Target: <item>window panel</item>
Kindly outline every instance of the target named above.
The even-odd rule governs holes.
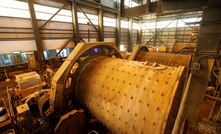
[[[133,23],[133,29],[138,29],[138,23]]]
[[[116,27],[116,19],[105,17],[103,17],[103,25],[105,26]]]
[[[0,16],[13,17],[26,18],[30,18],[30,16],[29,11],[17,9],[8,8],[2,7],[0,7]]]
[[[128,23],[129,25],[128,21],[121,20],[121,28],[128,28]]]

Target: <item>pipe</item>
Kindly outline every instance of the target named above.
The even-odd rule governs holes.
[[[189,90],[190,86],[190,83],[192,78],[192,74],[191,72],[188,78],[187,84],[185,89],[184,94],[181,101],[180,107],[178,112],[177,117],[175,121],[174,128],[173,126],[172,134],[179,134],[180,132],[181,127],[184,120],[183,117],[184,119],[184,114],[183,116],[185,109],[185,107],[186,103]]]
[[[221,101],[221,98],[215,97],[209,95],[205,95],[205,97],[206,97],[213,100]]]

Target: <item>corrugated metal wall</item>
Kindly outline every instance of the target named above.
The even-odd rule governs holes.
[[[200,17],[202,16],[202,12],[201,11],[195,12],[163,16],[156,16],[155,14],[140,16],[138,20],[133,18],[132,38],[131,41],[133,45],[137,44],[138,28],[137,26],[140,21],[142,26],[141,33],[141,38],[142,44],[147,44],[151,47],[152,46],[163,46],[171,47],[171,42],[176,39],[180,43],[184,43],[189,41],[190,35],[193,29],[199,29],[199,24],[189,26],[185,25],[185,21],[190,22],[188,19],[196,18],[196,21],[200,21]],[[30,18],[7,17],[0,14],[0,47],[3,49],[0,49],[0,54],[7,54],[11,53],[15,51],[25,52],[32,51],[37,51],[34,39],[34,33],[32,29],[31,22]],[[56,17],[61,17],[65,19],[57,20],[52,20],[40,30],[40,34],[42,39],[43,47],[44,50],[53,50],[61,48],[64,42],[72,36],[73,32],[73,27],[71,15],[70,10],[70,5],[65,8],[66,14],[60,14]],[[104,29],[104,41],[114,41],[115,43],[117,33],[116,32],[116,27],[117,15],[114,13],[106,11],[103,11]],[[126,52],[129,44],[129,18],[121,18],[121,41],[120,45],[124,45]],[[79,25],[78,24],[80,36],[84,41],[88,42],[88,27],[87,23],[88,21],[83,14],[78,11]],[[83,5],[79,5],[82,9],[94,23],[98,30],[98,9]],[[56,8],[55,12],[65,4],[51,1],[35,0],[38,6],[42,5]],[[97,32],[91,24],[90,27],[90,41],[98,41],[99,36]],[[36,10],[37,17],[42,18],[41,14],[46,12],[49,17],[53,15],[52,11],[48,13],[44,10],[40,11]],[[103,1],[102,0],[102,4],[112,7],[117,7],[116,3],[112,1],[111,2]],[[47,21],[39,18],[37,21],[39,27]],[[71,41],[66,47],[69,48],[73,48],[75,44]],[[25,11],[29,11],[26,8]]]
[[[14,51],[18,51],[18,50],[22,52],[27,51],[36,51],[36,48],[34,40],[34,36],[32,28],[31,21],[29,18],[25,18],[9,17],[0,16],[1,23],[0,24],[0,45],[3,49],[0,50],[0,54],[5,54],[10,53]],[[61,22],[64,20],[58,21],[54,21],[52,20],[40,30],[40,34],[43,42],[43,50],[49,50],[56,49],[60,48],[65,41],[72,36],[73,32],[73,26],[72,22]],[[79,29],[80,37],[84,39],[87,43],[88,39],[88,27],[86,18],[82,14],[79,17]],[[116,31],[116,26],[112,27],[108,26],[104,26],[104,33],[105,41],[115,41]],[[89,14],[94,15],[98,20],[98,9],[86,6],[81,6],[82,10],[88,15]],[[36,0],[35,2],[49,6],[50,5],[58,9],[63,6],[63,4],[49,1],[50,2],[46,3],[42,0]],[[98,34],[91,24],[90,26],[90,35],[91,41],[98,41]],[[116,14],[108,12],[104,12],[104,17],[112,18],[116,20]],[[39,28],[47,21],[39,19],[37,20]],[[70,42],[66,47],[74,47],[74,43]],[[70,14],[65,15],[63,17],[71,18]],[[50,17],[54,13],[48,13]],[[70,9],[70,5],[65,8]],[[41,13],[48,12],[46,11],[42,11]],[[92,20],[91,16],[87,16]],[[98,24],[94,25],[98,28]],[[25,1],[21,3],[26,3]]]
[[[142,42],[143,44],[147,44],[151,47],[152,46],[160,46],[165,45],[163,46],[171,47],[172,43],[175,39],[179,43],[185,43],[189,42],[191,33],[192,33],[194,29],[198,29],[200,28],[200,24],[194,24],[188,25],[188,22],[199,22],[202,18],[201,19],[202,14],[202,10],[197,12],[193,12],[181,14],[168,15],[164,16],[157,16],[153,14],[151,15],[147,15],[143,16],[142,23]]]

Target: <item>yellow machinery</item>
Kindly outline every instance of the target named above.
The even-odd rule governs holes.
[[[186,78],[186,68],[188,67],[191,57],[189,56],[180,55],[176,58],[173,54],[157,53],[150,53],[146,47],[135,47],[128,60],[122,59],[121,54],[112,42],[98,42],[94,43],[79,43],[52,78],[51,89],[41,91],[26,97],[23,102],[28,104],[29,108],[19,111],[18,120],[19,124],[27,124],[22,127],[31,132],[30,125],[34,119],[38,122],[40,117],[41,122],[46,122],[39,126],[39,133],[48,133],[50,129],[42,130],[51,126],[47,118],[54,114],[61,119],[53,129],[57,133],[62,133],[66,131],[77,133],[82,133],[82,131],[74,131],[84,127],[68,126],[74,122],[77,124],[86,118],[80,114],[84,111],[107,127],[113,133],[120,134],[125,133],[129,134],[164,133],[171,133],[174,127],[181,101],[184,85]],[[31,114],[35,115],[36,117],[27,121],[19,119],[30,117]],[[73,115],[81,116],[81,119],[76,119]],[[70,123],[65,123],[68,119]],[[183,60],[179,60],[181,57]]]
[[[170,133],[173,127],[179,105],[182,88],[183,86],[179,83],[184,67],[171,67],[162,65],[152,66],[148,66],[138,62],[102,57],[92,59],[86,66],[84,70],[82,70],[76,83],[76,95],[78,102],[88,110],[97,119],[104,124],[114,132],[119,134],[124,133]]]
[[[157,63],[147,64],[143,62],[125,60],[121,59],[120,53],[114,45],[113,43],[107,42],[99,42],[97,43],[79,43],[54,76],[52,80],[52,87],[50,91],[50,98],[54,103],[51,104],[51,112],[56,109],[56,112],[61,113],[74,104],[66,103],[71,101],[65,98],[74,98],[79,106],[87,111],[98,120],[113,132],[118,133],[171,133],[176,117],[178,111],[184,84],[183,74],[185,66],[180,66],[178,65],[173,67]],[[72,75],[70,72],[74,66],[75,69],[76,62],[78,66],[76,70]],[[68,78],[72,79],[71,87],[67,85]]]

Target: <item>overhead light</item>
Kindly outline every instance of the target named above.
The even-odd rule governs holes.
[[[18,51],[14,51],[13,54],[20,54],[22,52]]]
[[[125,51],[125,46],[124,45],[120,45],[120,51]]]

